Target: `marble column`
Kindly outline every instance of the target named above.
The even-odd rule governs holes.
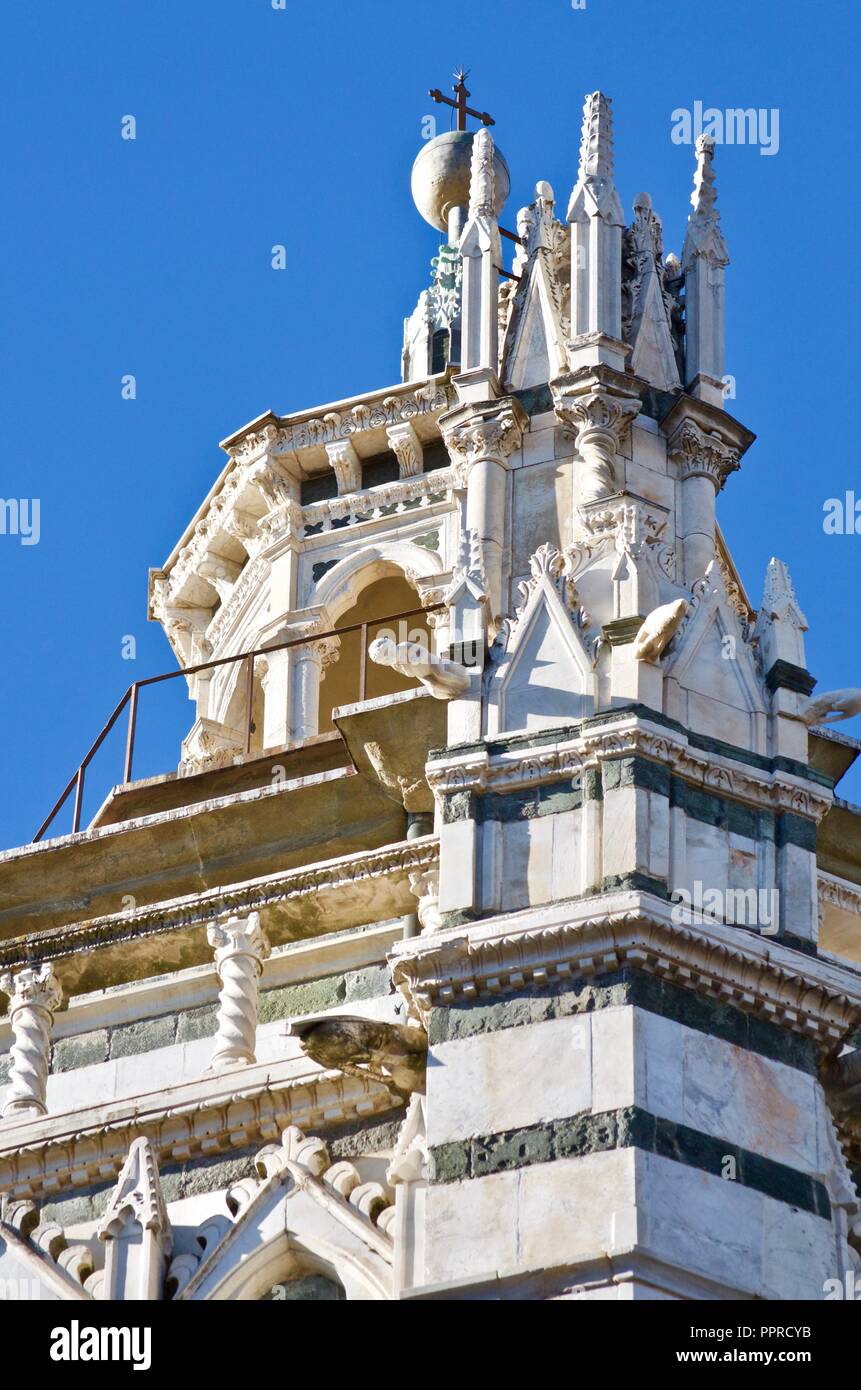
[[[226,923],[212,926],[208,929],[208,941],[215,949],[216,968],[221,985],[219,996],[218,1027],[210,1069],[217,1070],[256,1061],[255,1052],[258,1004],[258,983],[263,964],[270,951],[269,943],[256,912],[245,917],[233,916]]]
[[[319,713],[320,687],[326,671],[339,657],[340,639],[333,637],[310,642],[303,646],[295,649],[295,666],[294,689],[295,711],[293,737],[298,743],[314,737],[319,733]]]
[[[520,403],[509,397],[479,405],[467,404],[456,409],[440,422],[446,444],[455,464],[457,486],[463,497],[463,530],[474,536],[478,543],[490,607],[490,619],[495,622],[509,610],[505,591],[504,538],[507,534],[507,476],[509,457],[521,444],[525,416]]]
[[[50,965],[44,964],[38,968],[26,967],[15,976],[7,974],[0,981],[0,987],[10,996],[9,1015],[14,1036],[9,1090],[3,1112],[4,1118],[34,1117],[47,1114],[46,1092],[49,1067],[50,1037],[54,1014],[62,1002],[62,991]]]
[[[691,420],[684,420],[670,438],[668,447],[669,457],[677,464],[681,486],[681,515],[678,530],[682,540],[683,581],[689,585],[701,578],[715,557],[715,499],[730,472],[739,467],[739,452],[729,446],[715,433],[707,433]]]

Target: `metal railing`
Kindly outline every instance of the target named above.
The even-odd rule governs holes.
[[[130,685],[33,838],[32,844],[40,841],[74,789],[74,800],[72,834],[80,830],[86,770],[124,711],[128,708],[128,715],[122,785],[131,783],[138,712],[139,692],[146,687],[235,663],[246,663],[245,755],[250,754],[253,731],[254,667],[255,660],[275,652],[308,645],[330,637],[340,638],[357,631],[361,633],[358,701],[366,699],[368,632],[408,618],[426,614],[442,608],[443,604],[438,603],[424,608],[420,607],[334,629],[312,633],[236,655],[217,659],[139,680]]]

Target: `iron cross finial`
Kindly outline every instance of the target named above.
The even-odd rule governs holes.
[[[454,73],[457,82],[453,87],[455,101],[446,96],[438,89],[430,89],[428,95],[438,103],[446,104],[455,109],[457,116],[457,130],[466,131],[466,116],[472,116],[486,126],[494,125],[495,121],[488,113],[475,110],[467,105],[467,98],[471,95],[466,86],[467,71],[463,65]]]

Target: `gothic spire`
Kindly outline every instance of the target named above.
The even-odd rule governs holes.
[[[727,247],[721,231],[713,166],[714,140],[701,134],[696,143],[697,163],[691,200],[693,211],[690,216],[682,256],[682,266],[685,276],[686,320],[686,384],[693,392],[717,405],[723,405],[724,339],[724,268],[729,262]]]
[[[621,238],[625,220],[620,199],[613,181],[613,146],[611,101],[599,91],[585,98],[581,138],[579,175],[569,201],[567,220],[572,224],[571,247],[571,331],[574,342],[589,335],[591,345],[581,344],[577,362],[572,359],[572,367],[600,360],[620,369],[624,366],[624,354],[619,351],[621,335]]]

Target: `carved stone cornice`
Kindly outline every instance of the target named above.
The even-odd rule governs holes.
[[[389,1089],[372,1080],[308,1066],[307,1074],[297,1077],[295,1057],[288,1060],[254,1064],[237,1071],[214,1073],[138,1097],[89,1106],[61,1115],[4,1125],[0,1130],[0,1188],[9,1199],[33,1198],[113,1178],[122,1168],[134,1139],[146,1134],[159,1164],[209,1157],[262,1142],[277,1141],[288,1124],[319,1125],[321,1113],[333,1125],[391,1111],[398,1103]]]
[[[297,522],[289,504],[299,505],[299,481],[304,469],[299,455],[310,450],[319,454],[329,445],[350,444],[358,435],[378,433],[385,448],[385,430],[446,409],[454,399],[453,388],[445,381],[433,380],[413,390],[372,398],[326,411],[323,415],[283,421],[274,415],[222,443],[232,461],[217,492],[207,502],[164,569],[151,571],[149,616],[163,622],[170,607],[200,604],[201,599],[188,596],[219,532],[240,543],[252,559],[260,547]],[[354,466],[341,480],[357,488],[361,485]],[[179,661],[188,662],[187,654],[173,643]],[[273,511],[278,512],[278,519],[266,520]]]
[[[490,459],[505,464],[509,456],[521,446],[523,432],[529,420],[520,402],[515,397],[504,397],[498,400],[466,403],[440,417],[440,426],[446,446],[453,461],[456,487],[463,488],[466,484],[471,468],[479,459]]]
[[[226,440],[222,445],[231,457],[241,461],[253,457],[270,448],[277,453],[298,454],[307,449],[323,448],[326,444],[408,421],[446,409],[454,398],[453,388],[444,381],[432,380],[413,390],[369,399],[327,410],[323,415],[282,420],[273,417],[263,426]]]
[[[360,890],[364,883],[378,897],[387,879],[407,879],[408,874],[439,863],[439,841],[427,838],[343,856],[309,868],[297,868],[224,887],[211,888],[159,904],[139,907],[133,912],[124,911],[0,942],[0,971],[14,971],[33,961],[54,961],[60,974],[62,961],[73,961],[113,947],[128,953],[131,943],[168,933],[203,929],[227,916],[282,908],[301,899]]]
[[[652,725],[637,716],[627,716],[623,722],[598,725],[539,748],[516,747],[492,756],[485,749],[439,756],[426,764],[426,780],[437,798],[462,791],[477,792],[506,788],[513,789],[546,782],[577,778],[609,759],[640,756],[656,762],[695,787],[775,812],[790,812],[819,822],[833,803],[833,795],[784,771],[771,773],[712,752],[704,752],[690,745],[683,734]]]
[[[557,419],[573,431],[577,448],[584,465],[580,501],[587,502],[613,494],[617,489],[615,457],[621,451],[633,420],[640,411],[641,401],[635,380],[604,365],[585,367],[576,372],[559,377],[550,383]]]
[[[861,885],[856,885],[820,870],[817,879],[818,896],[820,907],[829,904],[845,912],[861,917]]]
[[[430,1008],[474,1001],[482,995],[497,996],[532,985],[540,987],[572,978],[612,972],[628,965],[668,979],[814,1039],[831,1054],[861,1025],[861,976],[736,927],[707,921],[680,923],[673,920],[673,905],[640,893],[620,893],[527,910],[477,923],[466,932],[460,927],[394,944],[391,953],[393,980],[407,1000],[412,1016],[425,1022]]]

